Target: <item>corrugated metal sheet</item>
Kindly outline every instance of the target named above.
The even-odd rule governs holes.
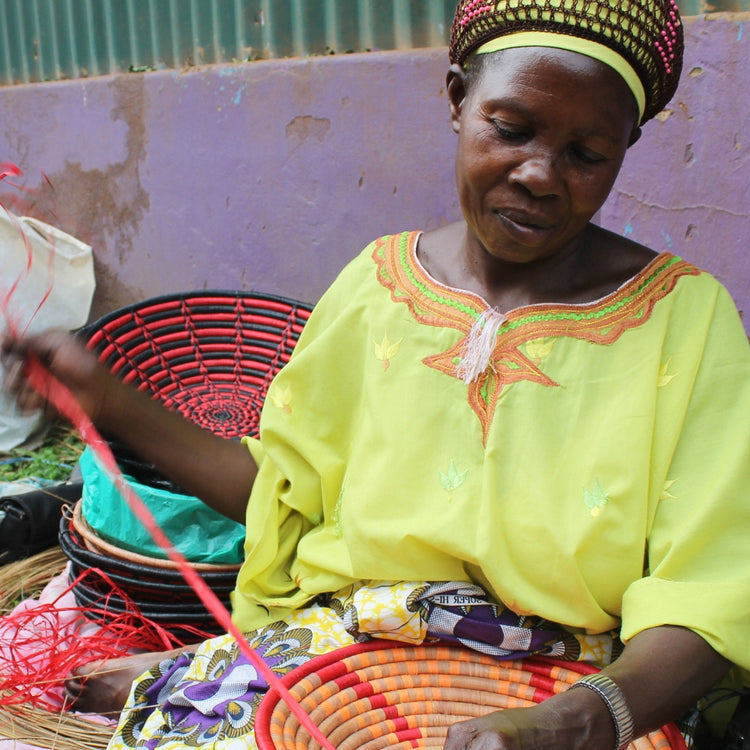
[[[210,63],[252,59],[445,45],[456,0],[0,0],[0,85],[83,77],[133,70],[173,68]],[[720,0],[709,5],[705,0],[684,0],[679,4],[685,14],[715,10],[750,10],[750,0]]]

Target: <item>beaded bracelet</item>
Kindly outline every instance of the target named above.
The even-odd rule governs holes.
[[[604,702],[612,718],[615,730],[615,741],[614,750],[622,750],[628,746],[633,739],[634,729],[633,717],[624,695],[616,683],[604,673],[595,673],[583,677],[571,685],[571,689],[578,687],[585,687],[596,693]]]

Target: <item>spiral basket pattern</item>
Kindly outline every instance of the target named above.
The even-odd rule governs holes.
[[[147,299],[108,314],[79,332],[86,344],[109,370],[126,382],[131,383],[205,429],[227,439],[258,434],[260,413],[270,381],[289,359],[312,308],[308,304],[254,292],[198,291]],[[79,505],[61,521],[59,541],[71,564],[69,573],[77,603],[96,618],[132,612],[145,617],[181,638],[190,627],[209,634],[222,631],[171,561],[135,553],[102,539],[88,524]],[[121,469],[142,484],[171,492],[177,500],[184,493],[124,445],[108,441]],[[239,567],[192,563],[227,607]]]
[[[315,658],[286,675],[282,681],[337,750],[360,750],[442,748],[448,727],[456,722],[477,717],[499,709],[531,706],[565,690],[584,674],[595,672],[595,668],[585,664],[534,657],[510,661],[500,661],[468,649],[450,645],[401,646],[384,640],[344,648]],[[317,750],[318,746],[273,689],[263,698],[256,719],[256,739],[261,750]],[[674,724],[634,741],[629,750],[685,750],[684,741]]]
[[[211,432],[227,438],[257,435],[261,407],[272,378],[288,360],[312,308],[307,304],[279,297],[252,292],[209,291],[185,293],[152,298],[114,311],[81,331],[89,347],[108,368],[122,379],[154,395],[166,405]]]

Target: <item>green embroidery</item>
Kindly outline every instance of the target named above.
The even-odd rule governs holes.
[[[481,386],[479,390],[480,397],[481,397],[485,404],[489,404],[492,395],[494,382],[491,378],[487,378]]]
[[[610,498],[603,490],[598,479],[597,479],[592,490],[584,489],[584,503],[590,510],[591,516],[595,517],[599,515],[603,507],[608,503]]]
[[[452,459],[447,472],[440,472],[440,481],[443,488],[450,493],[460,487],[466,480],[468,474],[468,470],[461,472],[458,471]]]
[[[480,317],[481,313],[468,305],[459,302],[455,300],[451,300],[437,294],[425,285],[416,277],[408,260],[408,243],[409,233],[403,233],[400,238],[399,251],[399,257],[402,268],[414,286],[425,296],[438,304],[450,306],[476,319]]]
[[[513,321],[507,321],[502,328],[512,330],[525,323],[537,321],[562,320],[572,320],[577,321],[596,320],[620,309],[634,300],[650,285],[669,268],[682,260],[678,255],[670,258],[641,283],[631,295],[622,298],[613,304],[583,313],[571,312],[561,312],[529,315]],[[642,317],[644,310],[639,310],[635,317]]]
[[[590,320],[596,320],[620,309],[631,302],[670,267],[682,259],[678,256],[673,256],[658,268],[638,286],[632,294],[604,307],[600,307],[586,312],[556,312],[536,313],[511,321],[506,321],[500,329],[498,335],[504,330],[512,330],[518,327],[531,322],[558,320],[571,320],[579,322]],[[456,300],[447,299],[436,293],[420,281],[414,273],[409,261],[409,233],[401,233],[399,245],[399,260],[403,270],[413,285],[425,296],[434,302],[452,307],[476,319],[482,314],[477,310]]]

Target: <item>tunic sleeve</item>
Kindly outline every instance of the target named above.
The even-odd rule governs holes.
[[[327,534],[323,523],[327,510],[336,500],[342,467],[342,458],[321,436],[321,430],[339,434],[346,430],[352,408],[349,402],[356,394],[356,388],[332,388],[333,373],[341,370],[342,354],[332,333],[333,325],[357,293],[362,277],[369,268],[369,254],[364,253],[347,266],[317,304],[302,333],[290,361],[273,380],[265,401],[260,423],[261,439],[247,438],[243,440],[259,469],[246,511],[245,560],[232,596],[233,620],[245,632],[282,618],[304,605],[320,590],[334,591],[349,583],[351,579],[316,568],[316,590],[312,591],[302,583],[309,573],[299,561],[298,547],[302,539],[315,530],[319,536]],[[347,554],[342,539],[332,539],[326,549],[332,563]]]
[[[731,298],[722,287],[705,274],[693,300],[688,299],[678,329],[666,334],[651,458],[656,500],[648,531],[647,574],[629,586],[623,598],[622,636],[625,641],[644,629],[663,625],[685,626],[701,635],[716,651],[745,670],[750,670],[750,500],[750,352],[748,341]]]

